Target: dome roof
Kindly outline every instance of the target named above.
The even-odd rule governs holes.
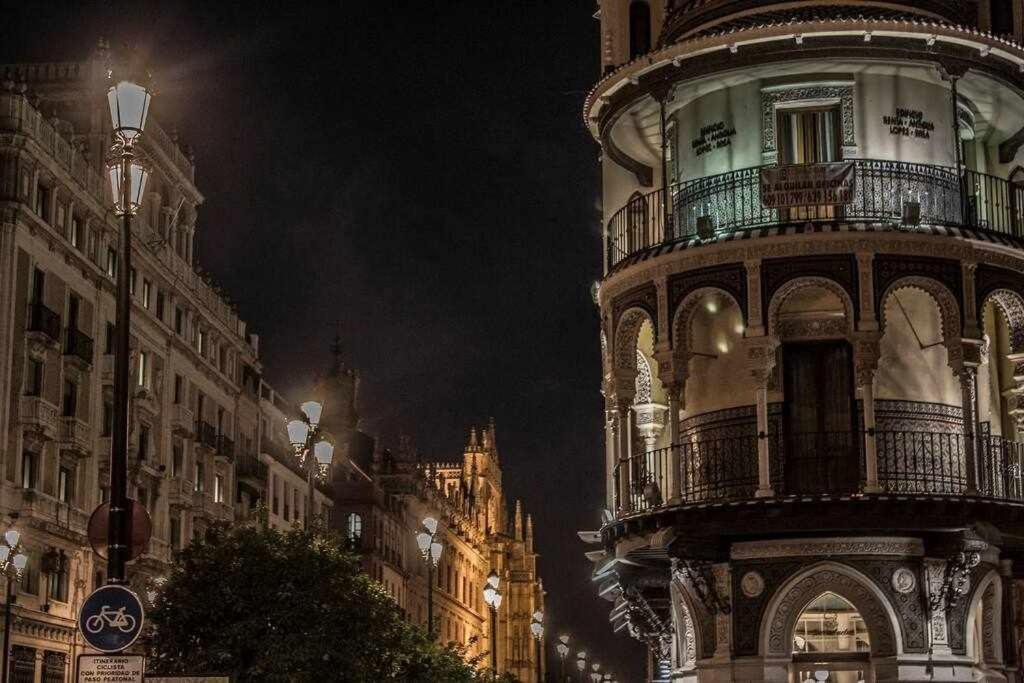
[[[924,20],[940,25],[974,26],[976,22],[976,5],[972,2],[951,3],[940,0],[919,0],[915,2],[883,3],[850,1],[825,4],[807,2],[802,4],[743,0],[677,0],[669,12],[660,41],[661,45],[668,45],[685,38],[693,38],[792,22],[858,20]]]

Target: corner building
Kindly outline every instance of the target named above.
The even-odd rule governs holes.
[[[649,645],[651,680],[804,681],[1019,680],[1024,564],[1024,484],[1022,474],[1024,399],[1024,6],[1015,1],[786,2],[730,0],[602,0],[600,7],[602,76],[586,100],[583,120],[602,149],[605,271],[597,292],[601,321],[608,514],[599,532],[586,534],[600,595],[612,601],[611,621]]]

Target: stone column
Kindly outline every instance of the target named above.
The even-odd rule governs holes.
[[[632,447],[632,412],[630,408],[629,401],[620,399],[618,403],[616,432],[618,437],[616,447],[617,452],[619,511],[626,513],[632,509],[630,498],[631,483],[630,462]]]
[[[951,655],[948,633],[945,604],[942,589],[945,577],[946,561],[941,559],[927,558],[924,561],[924,572],[926,596],[929,603],[929,614],[928,629],[929,647],[931,655]]]
[[[608,510],[615,512],[617,508],[618,494],[615,484],[615,478],[614,474],[617,463],[617,441],[618,411],[613,401],[606,401],[605,416],[605,451],[606,491],[606,503]]]
[[[755,386],[755,394],[757,429],[758,483],[755,496],[760,497],[769,497],[775,494],[771,485],[771,474],[769,444],[769,431],[767,401],[768,386],[774,366],[777,340],[769,337],[756,337],[747,340],[747,356],[749,372]]]
[[[714,658],[731,659],[732,611],[721,609],[715,611],[716,646]],[[719,563],[712,566],[712,575],[715,583],[711,588],[716,592],[720,600],[727,601],[732,594],[730,565],[726,563]]]
[[[671,384],[665,387],[669,397],[669,410],[668,423],[671,448],[669,461],[670,465],[668,488],[668,500],[673,503],[680,502],[682,498],[681,470],[680,431],[680,398],[683,385]]]
[[[982,339],[961,339],[961,359],[956,370],[960,381],[965,437],[965,464],[967,489],[964,493],[971,495],[978,494],[978,460],[982,453],[978,436],[978,417],[977,374],[981,358]]]
[[[879,480],[874,402],[875,375],[880,351],[879,347],[880,335],[876,332],[864,335],[855,342],[855,361],[857,390],[861,398],[863,417],[864,436],[865,480],[863,488],[864,493],[875,493],[881,491]]]

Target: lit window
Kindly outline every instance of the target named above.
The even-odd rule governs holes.
[[[115,278],[117,275],[117,268],[118,264],[117,253],[113,248],[108,248],[107,252],[106,273],[108,277]]]
[[[34,489],[36,480],[36,457],[34,453],[28,452],[24,452],[22,458],[22,475],[21,480],[22,488],[27,489]]]
[[[215,475],[214,482],[214,502],[221,503],[225,502],[224,489],[224,479],[223,475],[219,473]]]
[[[73,472],[68,466],[60,466],[58,474],[58,488],[57,492],[59,500],[64,503],[69,504],[71,501],[73,493]]]
[[[194,485],[194,491],[199,492],[203,492],[205,489],[204,477],[205,479],[204,464],[197,459],[194,469],[195,480]]]
[[[142,304],[144,308],[149,309],[151,305],[151,289],[152,291],[151,283],[147,280],[143,278],[142,295]]]
[[[148,357],[145,351],[140,351],[139,354],[137,369],[137,382],[139,387],[149,388],[149,378]]]
[[[361,539],[362,533],[362,516],[356,513],[349,513],[347,521],[347,537],[350,543],[354,545],[358,543]]]

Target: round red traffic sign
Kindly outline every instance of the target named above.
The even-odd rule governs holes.
[[[148,512],[142,504],[131,499],[129,511],[130,547],[128,560],[133,560],[139,557],[147,548],[152,532],[152,523]],[[90,518],[88,525],[88,538],[93,549],[101,558],[106,559],[107,555],[109,520],[109,503],[103,503],[95,509]]]

